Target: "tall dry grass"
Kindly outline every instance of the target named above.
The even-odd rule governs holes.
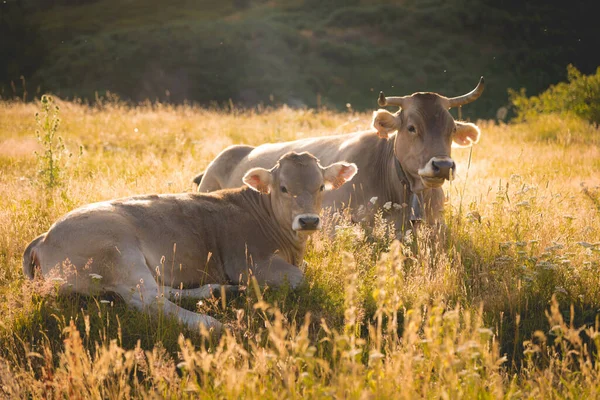
[[[458,178],[445,187],[448,197],[446,219],[449,229],[448,240],[434,247],[421,236],[393,242],[386,234],[384,218],[371,230],[341,222],[334,241],[319,233],[311,239],[306,257],[306,282],[300,289],[251,287],[246,296],[226,301],[181,302],[183,306],[207,312],[227,323],[232,328],[219,342],[201,332],[192,332],[161,316],[149,316],[129,309],[119,300],[102,294],[88,298],[58,296],[52,283],[26,282],[21,273],[21,255],[26,244],[70,209],[89,202],[142,193],[191,191],[191,179],[223,148],[232,143],[258,143],[366,129],[371,121],[368,114],[284,109],[250,110],[209,110],[191,106],[148,104],[132,107],[113,101],[93,107],[59,100],[61,124],[59,130],[67,150],[74,153],[83,145],[82,156],[63,159],[64,184],[50,190],[38,184],[34,114],[40,109],[38,104],[0,103],[0,394],[10,398],[198,398],[298,398],[303,397],[380,398],[540,398],[597,398],[599,385],[597,364],[600,243],[600,190],[598,129],[580,121],[548,116],[529,123],[507,125],[481,121],[482,141],[471,150],[457,149],[453,155],[458,164]]]

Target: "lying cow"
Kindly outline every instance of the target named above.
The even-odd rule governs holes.
[[[302,264],[307,236],[321,227],[319,215],[323,196],[329,189],[337,189],[354,176],[357,170],[354,164],[339,162],[323,168],[315,157],[307,153],[286,153],[272,169],[253,168],[242,177],[247,187],[207,194],[176,194],[137,196],[87,205],[70,212],[28,245],[23,257],[23,269],[26,276],[32,279],[38,269],[44,277],[62,279],[76,292],[86,294],[95,289],[118,293],[130,306],[155,312],[162,306],[165,313],[174,315],[195,329],[200,324],[219,331],[222,325],[212,317],[185,310],[167,299],[169,294],[178,293],[183,296],[204,297],[212,292],[207,284],[235,284],[246,280],[250,271],[260,284],[280,285],[286,281],[295,288],[304,276],[298,266]],[[60,270],[66,259],[77,268],[73,271]]]
[[[417,93],[402,97],[386,97],[380,92],[379,106],[397,106],[401,109],[394,114],[382,109],[374,113],[373,126],[376,130],[339,135],[304,139],[291,142],[261,145],[257,147],[242,145],[231,146],[222,152],[210,163],[205,172],[194,179],[200,193],[241,186],[245,170],[254,167],[265,167],[271,165],[283,154],[290,151],[308,151],[325,163],[347,160],[356,164],[359,172],[351,185],[346,185],[342,190],[325,194],[323,202],[324,207],[337,207],[349,205],[355,214],[375,196],[381,206],[388,202],[412,206],[403,208],[412,212],[398,211],[394,218],[397,231],[409,229],[408,220],[421,220],[424,206],[425,218],[431,225],[442,219],[444,196],[441,187],[445,180],[453,179],[455,164],[451,157],[451,145],[468,146],[479,141],[480,129],[473,124],[454,120],[448,110],[472,102],[480,96],[484,88],[483,76],[476,88],[468,94],[453,98],[447,98],[435,93]]]

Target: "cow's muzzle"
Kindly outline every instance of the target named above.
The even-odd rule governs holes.
[[[425,185],[432,188],[435,187],[439,187],[443,184],[445,180],[453,180],[456,167],[455,162],[449,157],[432,157],[424,168],[418,170],[418,173]]]
[[[321,229],[321,221],[319,215],[315,214],[300,214],[295,217],[291,228],[295,231],[315,231]]]

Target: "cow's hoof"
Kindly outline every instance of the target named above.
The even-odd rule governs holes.
[[[246,287],[239,285],[223,285],[223,286],[211,288],[211,295],[216,298],[221,298],[224,293],[226,299],[230,299],[239,297],[246,292]]]

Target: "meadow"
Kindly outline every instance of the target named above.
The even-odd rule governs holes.
[[[600,132],[598,126],[568,115],[548,114],[509,124],[479,120],[483,138],[471,149],[455,149],[452,154],[458,165],[456,180],[445,184],[447,239],[436,246],[413,234],[394,242],[386,233],[383,209],[374,228],[341,223],[334,239],[315,233],[307,250],[306,283],[298,289],[259,287],[250,282],[248,293],[236,299],[181,302],[184,307],[210,314],[232,327],[220,340],[188,329],[161,315],[151,316],[126,308],[120,299],[103,294],[87,297],[58,295],[53,282],[27,281],[22,274],[21,257],[25,246],[67,211],[86,203],[143,193],[174,193],[194,190],[191,181],[225,146],[237,143],[253,144],[368,129],[371,113],[285,108],[207,108],[146,102],[133,107],[114,99],[91,105],[55,99],[44,114],[41,103],[0,102],[0,398],[490,398],[600,398],[600,367],[598,363],[600,291]],[[52,118],[61,118],[53,132]]]

